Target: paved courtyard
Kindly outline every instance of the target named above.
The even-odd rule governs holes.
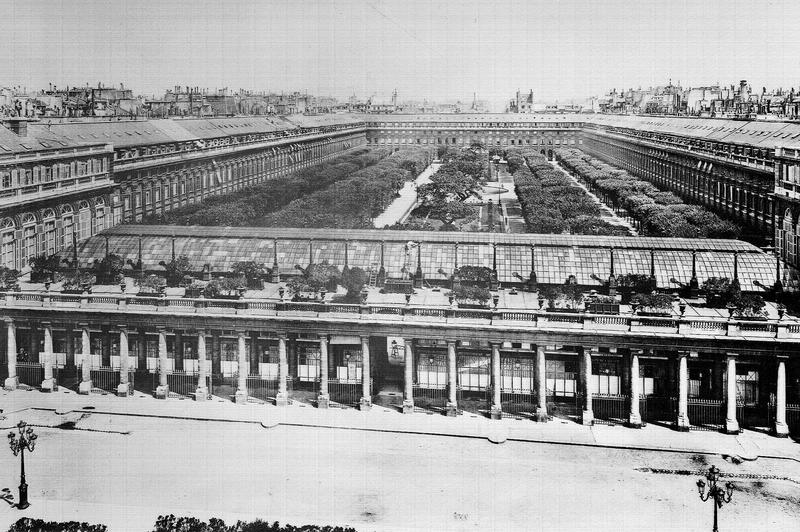
[[[721,509],[721,530],[791,530],[800,519],[800,463],[794,460],[764,458],[735,464],[719,455],[662,452],[512,441],[497,446],[483,439],[302,426],[191,420],[85,413],[77,417],[73,430],[40,427],[38,446],[26,462],[32,507],[22,512],[3,504],[0,508],[0,530],[22,515],[54,519],[75,519],[106,523],[110,530],[148,531],[159,514],[170,513],[223,518],[227,520],[262,518],[297,524],[312,523],[347,524],[363,530],[711,530],[712,504],[700,502],[695,485],[697,474],[679,474],[718,465],[724,472],[761,478],[733,478],[737,486],[733,502]],[[8,451],[0,453],[0,488],[9,487],[15,495],[19,466]],[[6,428],[20,416],[44,423],[51,413],[31,410],[10,415],[1,425]],[[649,469],[670,469],[676,473],[653,473]],[[771,475],[795,480],[774,480]]]

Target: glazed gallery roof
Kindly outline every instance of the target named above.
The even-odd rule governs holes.
[[[456,267],[466,265],[492,267],[496,257],[498,275],[500,282],[520,282],[516,274],[527,279],[533,263],[539,283],[562,284],[573,274],[581,285],[600,285],[610,276],[612,257],[615,274],[650,274],[652,259],[658,286],[665,289],[678,289],[678,283],[688,283],[692,275],[692,256],[694,250],[697,277],[701,283],[709,277],[733,277],[735,261],[743,290],[759,291],[759,284],[770,287],[776,279],[776,259],[748,243],[730,240],[530,234],[462,233],[417,231],[351,230],[295,228],[251,228],[120,225],[77,244],[79,261],[85,267],[104,256],[108,238],[108,251],[136,262],[140,246],[145,269],[158,270],[160,261],[169,261],[173,253],[187,256],[195,271],[200,271],[206,263],[216,273],[230,272],[236,261],[254,261],[271,266],[277,251],[277,262],[282,273],[296,273],[295,265],[305,267],[311,262],[372,269],[381,267],[381,259],[389,277],[400,278],[407,272],[414,273],[419,260],[426,279],[447,279]],[[70,257],[73,251],[67,249],[61,256]]]
[[[77,119],[70,120],[46,119],[28,124],[28,136],[22,137],[0,126],[0,144],[10,149],[0,148],[0,156],[5,151],[12,153],[39,151],[45,149],[110,143],[116,148],[121,148],[224,137],[234,135],[274,132],[297,129],[361,123],[360,119],[353,115],[337,114],[333,115],[259,116],[215,118],[174,118],[145,120]]]

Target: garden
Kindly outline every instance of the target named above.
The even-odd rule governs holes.
[[[198,204],[182,207],[164,214],[147,216],[142,223],[149,224],[203,225],[214,226],[297,227],[325,227],[358,228],[370,227],[371,219],[385,209],[406,181],[415,178],[427,165],[427,153],[422,149],[410,148],[393,152],[387,149],[363,149],[348,153],[285,177],[278,177],[233,193],[209,197]]]
[[[419,205],[404,223],[392,225],[389,229],[410,230],[479,231],[481,224],[477,193],[485,182],[489,173],[488,159],[484,150],[479,146],[456,150],[441,150],[439,155],[443,163],[437,172],[431,176],[430,182],[418,187]]]
[[[596,159],[576,149],[560,149],[555,152],[560,164],[590,186],[605,203],[611,206],[617,211],[624,209],[634,220],[641,235],[650,236],[697,238],[738,238],[741,232],[740,226],[723,219],[700,206],[686,204],[674,194],[659,189],[651,183],[637,178],[625,171]]]

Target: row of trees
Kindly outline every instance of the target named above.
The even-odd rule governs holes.
[[[363,149],[343,154],[337,157],[288,176],[272,178],[267,182],[228,194],[209,197],[200,203],[179,208],[167,213],[145,217],[142,223],[151,224],[203,225],[212,226],[244,226],[253,225],[257,220],[265,215],[283,208],[289,202],[330,186],[365,168],[374,166],[391,154],[389,149]]]
[[[699,206],[685,204],[682,200],[670,192],[661,191],[651,183],[638,179],[627,172],[598,160],[576,149],[561,149],[556,152],[559,161],[569,170],[593,185],[617,207],[622,207],[639,222],[641,235],[652,236],[698,238],[738,238],[741,229],[735,224],[725,220]]]
[[[426,151],[421,148],[410,148],[397,151],[374,164],[356,171],[337,181],[331,186],[294,199],[283,207],[255,221],[255,226],[354,228],[371,228],[373,218],[379,215],[397,196],[398,192],[407,180],[415,178],[425,167],[428,156]]]
[[[623,227],[613,225],[602,219],[600,206],[581,188],[575,185],[563,172],[549,164],[543,156],[531,149],[512,149],[506,153],[509,169],[513,175],[516,192],[529,232],[536,233],[564,233],[600,235],[627,235],[628,231]]]

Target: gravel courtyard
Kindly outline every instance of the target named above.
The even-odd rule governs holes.
[[[205,518],[216,516],[227,520],[261,518],[296,524],[312,523],[350,525],[359,530],[711,530],[712,506],[699,500],[695,485],[697,474],[684,474],[716,464],[725,474],[756,475],[762,478],[732,478],[737,486],[733,502],[720,511],[720,530],[791,530],[800,520],[800,463],[763,458],[738,464],[719,456],[508,442],[500,446],[478,439],[285,426],[268,429],[256,424],[209,422],[91,414],[78,422],[74,430],[37,428],[40,435],[35,452],[25,460],[32,506],[22,513],[4,504],[0,507],[0,531],[22,515],[52,519],[77,519],[108,524],[111,531],[147,531],[159,514],[183,514]],[[19,476],[19,461],[6,450],[0,453],[0,488],[9,487],[15,495]],[[795,481],[774,479],[767,476],[789,477]],[[650,469],[675,470],[668,474]]]

